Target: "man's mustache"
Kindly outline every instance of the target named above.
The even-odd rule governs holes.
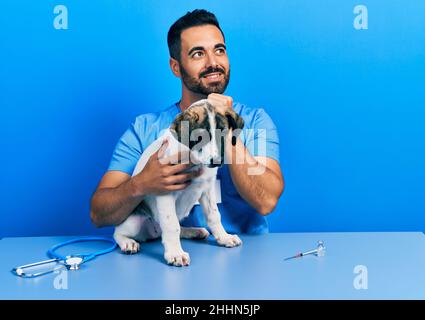
[[[201,78],[209,74],[214,73],[220,72],[221,73],[225,73],[225,70],[224,69],[219,67],[214,68],[210,67],[212,68],[209,68],[201,73],[200,73],[199,77]]]

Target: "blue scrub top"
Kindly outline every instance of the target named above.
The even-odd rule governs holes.
[[[139,115],[118,141],[112,156],[108,171],[117,170],[131,175],[143,151],[154,141],[170,126],[177,114],[181,112],[179,105],[175,103],[163,111]],[[226,164],[218,169],[217,177],[220,181],[222,203],[217,203],[221,214],[222,224],[228,233],[240,233],[259,234],[268,232],[268,224],[266,218],[260,214],[239,195],[232,181],[228,166]],[[243,118],[245,125],[239,137],[252,156],[265,156],[279,161],[279,141],[277,129],[269,115],[261,108],[251,108],[235,102],[232,108]],[[194,206],[189,216],[181,222],[182,226],[208,227],[200,204]]]

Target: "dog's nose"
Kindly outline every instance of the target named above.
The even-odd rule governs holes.
[[[216,167],[220,167],[222,165],[221,158],[213,159],[212,157],[210,160],[210,164],[207,166],[211,168]]]

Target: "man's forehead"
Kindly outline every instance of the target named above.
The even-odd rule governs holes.
[[[206,48],[213,47],[217,44],[224,43],[224,38],[220,31],[216,26],[212,25],[205,25],[193,27],[186,29],[181,33],[181,37],[182,49],[186,51],[190,50],[193,47],[198,46]]]

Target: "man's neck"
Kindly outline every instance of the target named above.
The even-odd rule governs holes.
[[[202,99],[206,99],[208,97],[205,95],[201,94],[197,94],[183,89],[182,93],[182,97],[179,103],[179,107],[181,110],[182,111],[186,110],[191,104]]]

